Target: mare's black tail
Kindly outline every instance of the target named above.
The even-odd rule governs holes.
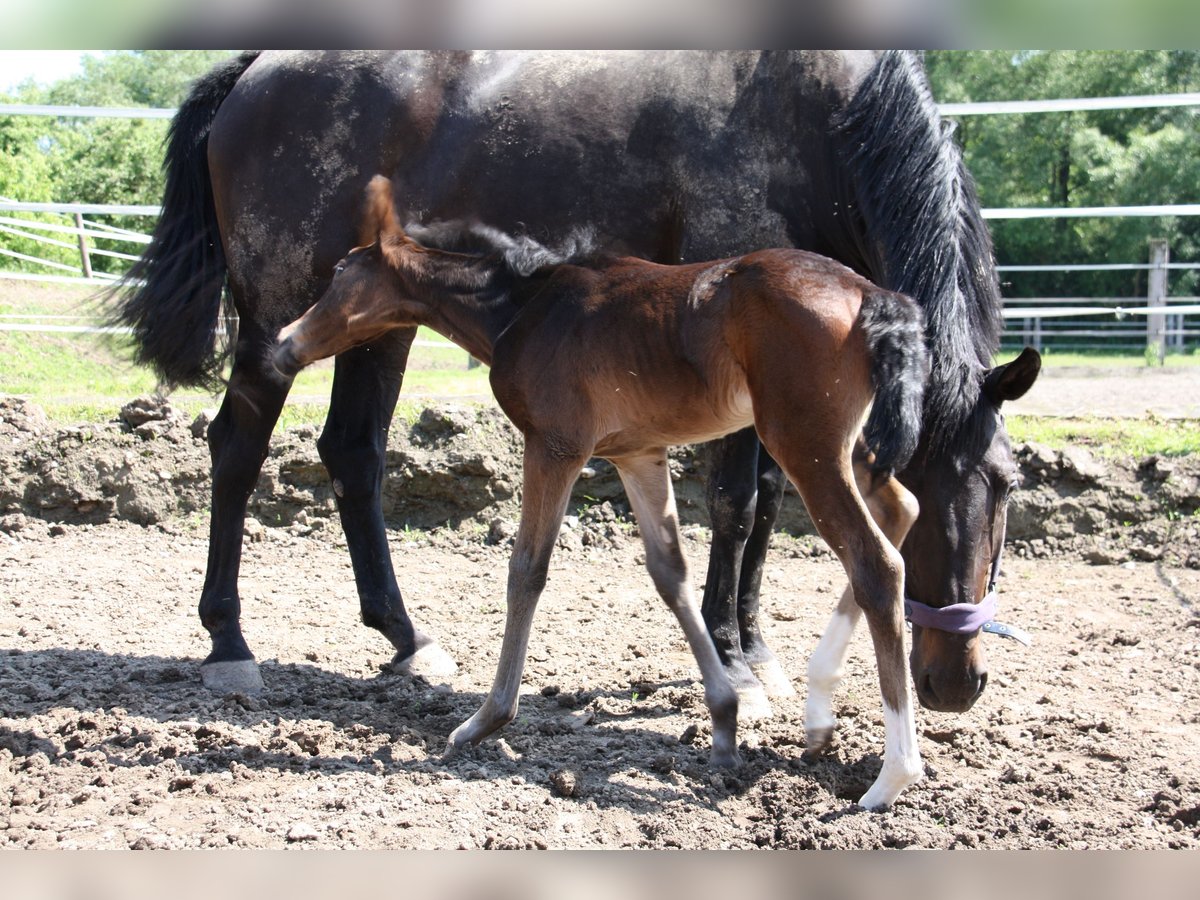
[[[871,372],[875,393],[874,401],[864,430],[868,446],[875,454],[874,472],[887,475],[904,468],[916,450],[922,427],[924,394],[929,371],[929,361],[925,343],[923,315],[916,303],[902,294],[879,290],[865,295],[859,318],[871,356]]]
[[[218,109],[258,53],[244,53],[218,66],[197,81],[173,120],[166,144],[166,183],[162,211],[148,247],[114,291],[113,323],[130,327],[135,335],[135,361],[152,367],[165,385],[217,385],[227,348],[217,345],[225,296],[226,265],[217,222],[207,158],[208,135]]]

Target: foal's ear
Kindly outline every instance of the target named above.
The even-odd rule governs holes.
[[[395,213],[393,187],[390,179],[383,175],[377,175],[372,178],[367,187],[364,214],[360,227],[359,246],[369,245],[379,240],[382,245],[384,237],[393,236],[405,236]]]
[[[996,367],[989,371],[984,380],[983,391],[996,406],[1007,400],[1015,400],[1025,395],[1032,386],[1040,371],[1041,361],[1040,355],[1033,347],[1026,347],[1018,357],[1009,363]]]

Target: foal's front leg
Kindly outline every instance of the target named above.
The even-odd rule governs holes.
[[[527,437],[524,459],[524,480],[521,519],[509,568],[507,592],[507,615],[499,663],[491,691],[480,709],[450,735],[446,751],[448,757],[465,745],[477,743],[512,720],[517,712],[519,691],[533,618],[538,600],[545,586],[550,558],[565,512],[571,488],[588,457],[565,459],[550,450],[536,437]]]
[[[885,747],[882,771],[858,804],[876,810],[890,805],[904,789],[923,778],[905,657],[902,604],[904,574],[903,559],[872,519],[855,484],[849,454],[837,461],[838,448],[821,445],[819,435],[781,431],[764,435],[764,441],[798,488],[821,536],[839,557],[848,574],[854,597],[870,628],[877,662],[885,725]]]
[[[807,673],[808,688],[805,717],[806,733],[806,755],[820,754],[831,744],[836,724],[831,698],[840,683],[849,643],[863,610],[856,602],[851,587],[847,586],[817,646],[810,657]],[[878,483],[872,478],[861,442],[854,455],[854,466],[856,485],[873,519],[894,547],[899,548],[917,517],[919,508],[915,497],[894,477]]]
[[[644,542],[647,567],[658,591],[679,621],[702,674],[706,702],[713,721],[713,739],[710,761],[713,766],[734,767],[740,763],[736,743],[738,695],[706,629],[692,590],[680,538],[676,508],[665,449],[650,454],[614,460],[626,490]]]

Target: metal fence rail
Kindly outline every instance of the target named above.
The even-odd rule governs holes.
[[[1163,355],[1166,350],[1200,346],[1200,297],[1167,297],[1167,272],[1200,268],[1197,262],[1167,262],[1165,245],[1149,263],[1060,264],[999,266],[1000,272],[1083,272],[1141,270],[1150,271],[1150,292],[1145,298],[1006,298],[1004,339],[1068,349],[1101,345],[1115,349],[1141,349],[1149,343]],[[79,267],[0,247],[0,255],[38,264],[57,272],[72,271],[79,275],[0,271],[0,279],[109,286],[117,275],[92,269],[93,256],[128,262],[137,256],[94,244],[99,241],[146,245],[149,235],[82,218],[86,216],[109,215],[157,217],[162,209],[153,205],[26,202],[0,198],[0,234],[66,249],[78,248]],[[1159,95],[937,104],[940,115],[948,117],[1053,113],[1084,111],[1200,106],[1200,92]],[[983,217],[990,220],[1050,218],[1200,216],[1200,203],[1110,207],[984,208]],[[0,104],[0,114],[69,118],[172,119],[175,109]],[[100,324],[52,325],[31,316],[17,323],[0,316],[0,330],[77,332],[88,333],[101,330]],[[21,219],[11,215],[18,212],[66,215],[74,221],[69,224]],[[77,243],[51,238],[48,234],[71,235]]]

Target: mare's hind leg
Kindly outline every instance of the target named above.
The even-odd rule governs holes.
[[[833,712],[832,697],[842,678],[842,669],[850,641],[862,611],[855,601],[852,589],[847,586],[821,639],[810,658],[807,675],[808,687],[805,718],[806,730],[806,756],[815,756],[830,746],[836,725],[836,718]],[[873,519],[894,547],[899,547],[917,517],[919,509],[915,497],[894,478],[879,480],[873,478],[869,468],[865,448],[860,441],[855,449],[854,464],[857,487]]]
[[[757,499],[755,506],[753,527],[745,546],[738,587],[736,609],[742,654],[769,697],[784,697],[794,695],[795,691],[787,675],[762,636],[759,624],[759,606],[762,577],[770,542],[783,500],[788,478],[763,446],[758,456],[757,481]]]
[[[243,321],[228,385],[220,410],[208,428],[208,439],[212,463],[212,496],[207,570],[199,604],[200,621],[211,636],[212,650],[200,667],[204,686],[218,692],[258,692],[263,686],[258,667],[241,631],[238,583],[247,503],[268,451],[270,436],[292,382],[266,370],[265,342],[248,319]]]
[[[702,674],[706,700],[713,722],[713,743],[710,761],[713,766],[732,767],[739,763],[736,742],[738,697],[703,622],[692,591],[680,538],[676,506],[664,449],[652,454],[615,460],[643,538],[648,569],[657,590],[679,621]]]
[[[499,662],[492,688],[480,709],[450,734],[446,750],[447,758],[465,745],[477,743],[512,720],[517,713],[519,689],[536,605],[545,586],[551,554],[558,535],[574,481],[588,458],[586,454],[565,459],[558,441],[552,449],[536,435],[527,435],[524,456],[524,471],[521,518],[509,567],[507,591],[507,614]]]
[[[430,638],[415,629],[405,609],[392,564],[381,507],[381,493],[388,433],[415,330],[394,330],[375,341],[337,356],[329,413],[317,447],[332,480],[336,502],[352,562],[364,624],[381,632],[396,649],[394,664],[409,672],[436,676],[454,673],[456,663]]]
[[[830,447],[828,436],[775,432],[763,436],[773,454],[797,486],[820,533],[841,560],[847,572],[855,600],[866,617],[874,645],[884,709],[885,749],[882,771],[858,804],[874,810],[890,805],[904,788],[920,780],[923,770],[917,744],[914,715],[906,668],[902,611],[903,559],[872,520],[854,483],[849,448]],[[780,418],[770,417],[766,422],[780,423]]]
[[[701,609],[704,622],[730,680],[738,693],[740,715],[746,720],[771,716],[771,706],[765,691],[742,652],[742,635],[738,615],[738,603],[747,542],[755,528],[755,508],[758,498],[755,472],[761,445],[753,429],[746,429],[709,444],[711,470],[707,490],[707,503],[712,529],[712,544]],[[761,559],[757,575],[761,580]],[[760,549],[765,555],[765,540]]]

